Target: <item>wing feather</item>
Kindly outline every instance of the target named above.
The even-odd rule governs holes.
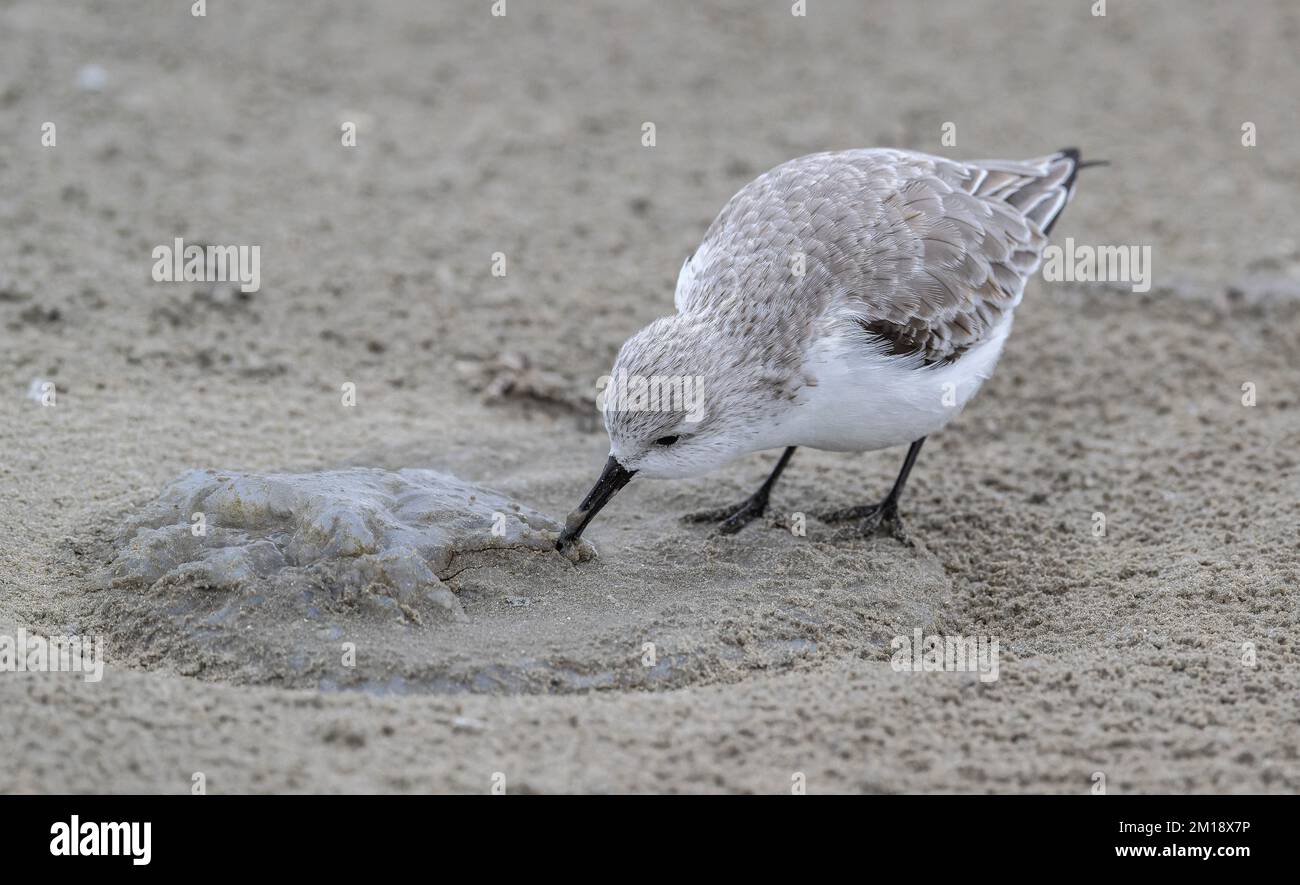
[[[774,347],[771,362],[792,364],[809,338],[821,332],[807,317],[822,317],[822,324],[849,319],[897,353],[919,354],[924,363],[950,361],[987,337],[1020,302],[1027,280],[1037,270],[1050,227],[1069,200],[1079,160],[1075,150],[1021,162],[1001,160],[962,162],[899,150],[859,150],[804,156],[765,173],[734,196],[712,224],[699,250],[681,267],[675,300],[679,312],[710,310],[743,341],[760,325],[769,325],[785,349]]]

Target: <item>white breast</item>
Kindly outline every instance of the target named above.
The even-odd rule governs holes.
[[[905,444],[940,430],[959,413],[993,371],[1011,326],[1009,314],[989,336],[953,363],[920,368],[908,359],[886,355],[865,346],[860,336],[826,337],[812,347],[805,365],[809,375],[818,382],[801,390],[797,404],[774,430],[772,446],[797,445],[833,451],[869,451]]]

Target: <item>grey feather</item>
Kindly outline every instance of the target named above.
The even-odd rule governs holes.
[[[875,149],[816,154],[792,160],[758,177],[733,197],[711,225],[701,245],[681,269],[676,299],[679,313],[709,312],[739,341],[750,340],[756,326],[782,325],[785,334],[760,339],[783,342],[780,350],[761,355],[774,368],[797,366],[809,337],[821,331],[818,323],[806,324],[808,315],[824,318],[822,325],[848,317],[894,352],[920,354],[925,362],[950,361],[981,341],[1021,300],[1027,280],[1037,270],[1048,231],[1071,196],[1078,155],[1074,150],[1020,162],[1001,160],[962,162],[901,150]],[[803,255],[805,273],[796,274],[798,256]]]

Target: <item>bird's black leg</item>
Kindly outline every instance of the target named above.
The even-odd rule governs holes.
[[[904,543],[909,542],[898,510],[898,502],[907,479],[916,460],[925,438],[923,437],[911,444],[899,474],[892,488],[884,500],[876,504],[848,508],[815,515],[822,522],[831,523],[858,520],[861,534],[873,534],[882,527],[887,527],[895,538]]]
[[[688,522],[715,522],[720,520],[719,531],[724,534],[736,533],[750,522],[764,514],[768,505],[771,490],[793,455],[796,446],[786,448],[769,476],[758,490],[739,506],[734,505],[686,515],[683,519]]]

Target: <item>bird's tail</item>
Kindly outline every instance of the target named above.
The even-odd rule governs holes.
[[[1079,149],[1070,147],[1047,156],[1020,162],[984,161],[975,164],[987,172],[977,191],[979,195],[1003,200],[1015,207],[1027,218],[1035,222],[1045,235],[1049,234],[1073,195],[1076,178],[1080,170],[1093,166],[1108,165],[1107,161],[1082,161]]]
[[[1080,170],[1096,166],[1109,166],[1109,161],[1104,160],[1082,161],[1080,152],[1078,148],[1070,147],[1061,150],[1050,158],[1053,164],[1065,166],[1068,170],[1064,179],[1058,187],[1065,192],[1065,198],[1050,215],[1046,215],[1040,226],[1045,235],[1050,234],[1051,230],[1065,206],[1073,196],[1076,178]]]

